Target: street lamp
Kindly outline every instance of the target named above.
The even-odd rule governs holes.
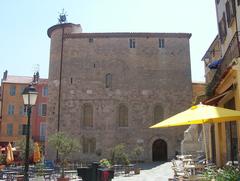
[[[37,92],[33,85],[29,85],[29,86],[25,88],[22,94],[24,103],[25,107],[26,105],[27,111],[27,115],[28,121],[27,119],[26,140],[25,157],[25,162],[24,177],[24,181],[28,181],[29,179],[28,175],[29,161],[29,148],[30,130],[30,119],[32,106],[34,106],[36,102],[37,96]]]

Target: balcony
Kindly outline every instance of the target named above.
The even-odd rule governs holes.
[[[225,54],[222,59],[221,63],[218,67],[215,74],[214,75],[212,80],[207,86],[206,95],[209,97],[215,94],[214,93],[214,92],[217,86],[229,68],[231,63],[233,59],[239,57],[240,55],[239,50],[240,52],[239,46],[239,42],[240,32],[236,32],[233,38],[229,44],[229,45]]]

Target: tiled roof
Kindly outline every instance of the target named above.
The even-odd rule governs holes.
[[[27,84],[32,82],[33,78],[34,77],[20,76],[8,75],[6,79],[7,80],[3,80],[3,83],[20,83]]]
[[[33,77],[25,76],[20,76],[8,75],[6,80],[3,80],[3,83],[14,83],[27,84],[31,83],[33,81]],[[39,83],[47,83],[48,81],[48,79],[40,78],[39,81]]]

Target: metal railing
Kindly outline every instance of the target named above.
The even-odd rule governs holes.
[[[211,82],[207,85],[206,95],[209,96],[215,95],[214,94],[214,92],[216,88],[224,74],[228,69],[230,64],[234,58],[236,58],[240,56],[239,49],[239,43],[240,33],[238,32],[236,32],[231,41],[224,56],[223,57],[221,62],[216,72],[213,77]]]

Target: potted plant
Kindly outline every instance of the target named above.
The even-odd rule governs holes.
[[[64,169],[67,165],[68,160],[71,158],[71,154],[72,154],[75,152],[79,151],[80,146],[78,141],[62,132],[59,132],[54,134],[49,137],[49,144],[53,147],[58,151],[60,168],[61,170],[61,177],[57,179],[59,180],[57,181],[67,181],[71,180],[69,178],[65,178]]]
[[[125,145],[123,144],[119,144],[115,146],[112,151],[111,161],[113,164],[114,166],[114,164],[128,166],[130,162],[129,163],[128,155],[126,153],[125,149]],[[125,167],[125,174],[128,174],[130,171],[128,167]]]
[[[135,174],[140,174],[140,167],[138,166],[138,162],[139,163],[144,150],[143,149],[141,146],[138,145],[133,149],[132,154],[132,155],[136,162],[136,166],[134,170]]]
[[[102,159],[98,162],[100,163],[100,167],[105,168],[111,168],[111,166],[110,162],[106,159],[104,159],[106,158]]]

